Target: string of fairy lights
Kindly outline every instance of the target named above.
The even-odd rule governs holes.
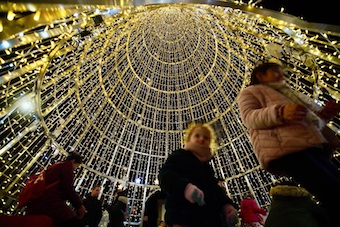
[[[0,42],[0,133],[1,141],[0,148],[1,214],[14,214],[24,212],[15,209],[16,203],[15,198],[23,186],[26,178],[37,170],[61,159],[69,152],[77,150],[84,158],[84,166],[76,172],[75,188],[82,195],[86,194],[91,186],[97,184],[103,185],[100,198],[110,204],[117,189],[128,189],[130,213],[129,222],[135,224],[141,222],[145,202],[149,195],[158,189],[157,173],[169,154],[182,146],[183,132],[189,122],[208,122],[215,129],[217,137],[217,151],[212,163],[217,177],[223,179],[229,196],[237,203],[249,191],[254,193],[259,204],[266,208],[270,203],[269,190],[276,177],[262,171],[253,153],[245,127],[241,123],[236,102],[237,95],[247,84],[250,71],[259,62],[265,60],[279,60],[286,65],[289,84],[297,90],[308,95],[321,105],[331,98],[339,101],[340,56],[339,49],[340,34],[336,32],[310,29],[280,20],[227,7],[207,5],[183,4],[155,5],[122,8],[100,8],[93,6],[77,6],[76,10],[67,9],[68,14],[52,21],[7,37]],[[335,132],[340,133],[340,124],[338,116],[329,125]],[[47,11],[41,11],[38,19],[42,20]],[[339,153],[335,153],[335,159],[339,160]]]

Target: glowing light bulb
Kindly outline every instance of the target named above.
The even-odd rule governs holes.
[[[142,179],[140,178],[136,178],[135,180],[136,184],[140,184],[142,181]]]
[[[0,48],[1,46],[4,50],[5,49],[9,48],[10,44],[9,42],[5,40],[6,41],[4,41],[0,44]]]
[[[24,112],[28,112],[32,111],[35,107],[35,104],[33,100],[26,96],[24,96],[24,97],[20,99],[18,104],[19,104],[18,106],[20,110],[20,111]]]
[[[12,21],[14,19],[15,15],[15,13],[11,10],[9,10],[7,15],[7,19],[10,21]]]
[[[39,21],[41,13],[40,11],[37,11],[34,16],[33,18],[35,21]]]

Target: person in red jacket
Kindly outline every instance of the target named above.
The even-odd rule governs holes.
[[[82,159],[80,155],[74,152],[69,154],[65,161],[58,162],[49,167],[46,172],[46,184],[48,185],[59,180],[61,182],[45,191],[43,195],[28,205],[26,211],[28,215],[45,215],[52,218],[57,226],[70,227],[75,227],[82,226],[81,219],[85,213],[86,210],[82,203],[81,199],[75,190],[73,185],[74,171],[82,163]],[[66,204],[68,200],[76,211],[75,213],[71,207]]]
[[[243,223],[248,227],[258,227],[262,226],[260,214],[265,215],[267,214],[267,211],[264,209],[259,207],[254,199],[254,197],[252,194],[248,194],[241,202],[240,207],[240,216],[242,220]]]

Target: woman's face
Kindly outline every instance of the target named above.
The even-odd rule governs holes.
[[[282,67],[271,67],[273,68],[269,68],[265,73],[258,73],[256,76],[259,82],[261,83],[265,83],[282,82],[284,79],[284,73]]]
[[[195,128],[194,128],[190,137],[190,142],[197,144],[204,145],[208,147],[210,146],[210,140],[211,142],[210,134],[209,130],[203,127],[197,127]]]

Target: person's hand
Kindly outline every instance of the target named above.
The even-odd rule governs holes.
[[[304,119],[305,118],[308,111],[304,106],[296,104],[286,104],[283,109],[283,113],[282,114],[284,120],[293,121],[299,121]]]
[[[204,205],[205,204],[204,199],[204,194],[202,190],[201,190],[196,186],[190,183],[188,183],[184,191],[184,195],[187,200],[192,203],[196,203],[200,206]]]
[[[148,222],[148,216],[144,216],[143,219],[144,222]]]
[[[329,100],[321,111],[320,114],[320,116],[326,120],[330,120],[340,112],[340,103],[336,103],[334,100]]]
[[[83,218],[86,212],[86,209],[84,205],[82,205],[78,210],[78,216],[79,218]]]
[[[223,208],[223,214],[225,215],[226,221],[228,227],[233,227],[237,225],[238,223],[238,219],[237,212],[233,205],[229,204],[226,204]]]

